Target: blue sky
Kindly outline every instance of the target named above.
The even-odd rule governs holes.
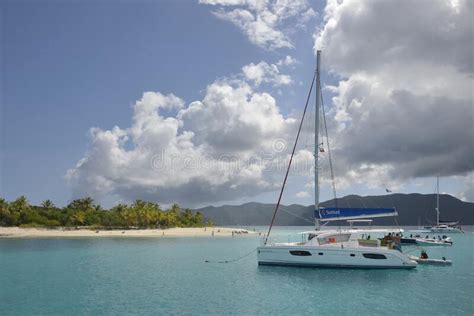
[[[296,64],[283,70],[292,78],[293,84],[278,87],[263,83],[258,89],[269,93],[276,99],[279,110],[285,117],[301,111],[314,65],[313,34],[324,22],[322,18],[325,3],[321,1],[308,3],[317,14],[303,27],[284,27],[295,48],[268,49],[256,45],[234,24],[215,16],[215,6],[200,4],[195,1],[75,1],[1,1],[2,44],[1,156],[0,195],[10,200],[24,194],[35,204],[49,197],[59,205],[65,205],[75,195],[65,175],[92,148],[88,129],[95,126],[108,131],[115,126],[130,127],[135,102],[140,99],[145,91],[158,91],[164,95],[173,94],[184,100],[185,104],[205,98],[207,86],[220,79],[239,75],[244,65],[264,61],[273,65],[288,55],[297,60]],[[434,179],[430,176],[408,177],[398,188],[404,192],[433,192]],[[311,197],[297,198],[295,194],[305,189],[306,177],[293,177],[284,203],[311,204]],[[275,190],[264,190],[255,196],[241,195],[229,200],[208,202],[214,204],[254,201],[273,202],[278,194]],[[465,182],[452,173],[443,183],[444,191],[456,194],[465,190]],[[361,187],[354,184],[342,189],[340,193],[383,194],[383,187]],[[336,85],[342,74],[324,72],[325,83]],[[114,198],[104,197],[103,201],[109,205],[115,202]],[[326,101],[336,94],[325,90]],[[324,188],[323,199],[330,196]]]

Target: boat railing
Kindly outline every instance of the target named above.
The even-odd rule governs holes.
[[[290,234],[286,236],[286,240],[284,239],[285,237],[283,236],[274,237],[274,236],[268,238],[267,243],[269,245],[285,244],[298,245],[302,245],[306,244],[307,240],[307,235],[305,234]],[[265,245],[265,236],[263,236],[260,241],[261,246]]]
[[[377,239],[378,240],[357,239],[359,246],[366,247],[380,247],[381,245],[381,241]]]

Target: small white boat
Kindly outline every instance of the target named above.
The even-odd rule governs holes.
[[[401,244],[405,246],[412,246],[410,245],[417,246],[452,246],[453,244],[452,239],[449,237],[445,236],[438,238],[435,237],[431,238],[428,237],[424,238],[420,237],[422,236],[416,235],[418,236],[407,238],[403,237],[401,240]]]
[[[422,246],[452,246],[453,242],[449,239],[441,239],[443,240],[435,239],[431,239],[415,238],[417,245]]]
[[[419,264],[432,265],[452,265],[452,261],[447,259],[443,257],[442,259],[433,259],[429,258],[425,259],[419,257],[413,256],[409,256],[411,260],[415,261]]]

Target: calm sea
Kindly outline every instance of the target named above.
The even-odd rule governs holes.
[[[474,235],[472,231],[465,234],[451,235],[455,245],[450,248],[429,248],[430,257],[446,256],[455,263],[450,267],[421,266],[409,271],[392,270],[322,269],[257,266],[255,253],[237,262],[228,264],[206,263],[205,259],[212,260],[232,259],[249,252],[260,244],[260,237],[241,236],[234,238],[219,237],[185,238],[85,238],[63,239],[0,239],[0,315],[65,314],[69,315],[162,314],[235,314],[239,315],[268,314],[293,315],[297,314],[350,315],[378,315],[382,314],[401,315],[474,315],[474,299],[472,287],[474,283],[473,248]],[[290,233],[308,228],[279,228],[274,232],[283,240]]]

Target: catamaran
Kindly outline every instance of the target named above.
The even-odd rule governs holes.
[[[354,220],[398,215],[394,208],[343,208],[339,207],[329,208],[319,207],[319,178],[318,167],[319,153],[322,149],[319,139],[319,116],[321,99],[320,67],[321,58],[321,51],[317,50],[317,67],[311,84],[302,118],[279,197],[270,225],[262,246],[257,248],[258,265],[273,265],[346,268],[394,268],[411,269],[417,267],[417,262],[401,251],[399,247],[400,235],[389,230],[357,229],[338,229],[320,230],[320,223],[338,220]],[[303,233],[308,237],[301,242],[275,243],[269,238],[280,203],[304,119],[315,81],[316,83],[315,129],[314,163],[315,197],[314,203],[316,219],[316,227],[314,231]],[[381,234],[383,238],[375,238],[375,234]]]
[[[464,233],[460,226],[456,226],[460,223],[459,222],[445,221],[441,221],[440,218],[440,214],[439,191],[439,177],[438,175],[436,184],[437,192],[437,204],[435,209],[436,211],[436,225],[432,226],[425,227],[425,230],[426,229],[432,233]]]

